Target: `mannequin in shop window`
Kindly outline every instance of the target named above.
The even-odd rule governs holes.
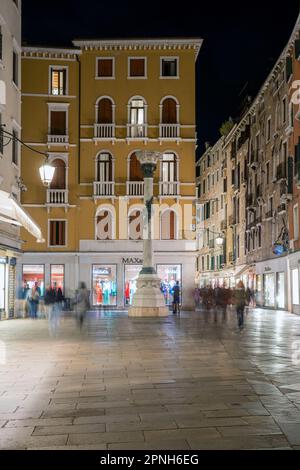
[[[100,282],[96,284],[96,289],[95,287],[96,293],[96,301],[97,305],[99,305],[103,304],[103,293],[101,284]]]

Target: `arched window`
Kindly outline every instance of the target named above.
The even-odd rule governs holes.
[[[97,156],[96,163],[96,181],[101,182],[108,182],[112,181],[112,157],[110,153],[106,152],[102,152]]]
[[[162,213],[161,218],[161,239],[164,240],[175,240],[176,238],[176,213],[172,210],[167,210]]]
[[[129,175],[129,180],[138,182],[139,181],[143,181],[143,174],[140,163],[137,158],[136,153],[132,153],[131,157],[130,155]]]
[[[132,240],[141,240],[143,237],[143,218],[142,209],[138,209],[131,211],[128,218],[129,228],[129,239]]]
[[[98,212],[96,216],[96,239],[99,240],[110,240],[113,238],[112,219],[112,214],[109,210],[103,209]]]
[[[161,119],[163,124],[176,124],[177,122],[177,105],[176,101],[172,98],[165,98],[162,104],[162,115]]]
[[[132,98],[129,104],[129,117],[128,132],[128,136],[133,138],[144,137],[146,136],[146,107],[145,102],[143,98]]]
[[[50,189],[62,189],[60,190],[66,189],[66,166],[64,161],[58,158],[51,162],[51,165],[56,168],[55,169],[54,175],[52,181],[50,185]]]
[[[113,108],[112,101],[108,98],[103,98],[99,100],[98,105],[98,116],[97,116],[99,125],[100,124],[112,124],[113,122]]]

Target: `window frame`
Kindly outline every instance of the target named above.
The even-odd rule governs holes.
[[[68,219],[48,219],[48,244],[47,242],[48,248],[66,248],[68,245]],[[65,236],[64,245],[51,245],[50,231],[51,223],[52,222],[65,222]]]
[[[98,56],[96,57],[95,66],[95,80],[111,80],[115,79],[115,57],[111,56]],[[98,76],[98,64],[99,60],[112,60],[112,76],[108,77],[110,76],[106,77]]]
[[[17,49],[13,48],[13,55],[12,74],[12,82],[18,89],[19,85],[19,67],[20,69],[19,60],[19,53],[15,50]],[[15,80],[16,78],[16,82]]]
[[[12,148],[11,161],[14,166],[18,168],[19,162],[19,147],[20,149],[19,142],[13,138],[12,139]],[[13,128],[12,131],[13,136],[17,138],[19,138],[19,131],[15,128]],[[16,157],[14,160],[14,156]]]
[[[179,56],[160,56],[160,79],[178,79],[180,78],[179,67]],[[170,61],[175,59],[176,61],[176,69],[177,75],[175,76],[165,76],[162,74],[163,70],[163,60],[168,60]]]
[[[69,92],[69,67],[67,66],[53,65],[49,65],[49,75],[48,94],[52,97],[64,97],[68,96]],[[66,81],[65,86],[65,93],[56,95],[52,93],[52,71],[54,70],[61,71],[65,70],[66,71],[65,78]]]
[[[293,231],[294,239],[295,241],[299,240],[299,234],[300,236],[299,230],[300,232],[299,215],[299,208],[298,203],[294,205],[293,206]],[[297,227],[297,233],[296,232],[295,227]],[[296,218],[295,215],[295,214],[297,214]],[[297,235],[297,239],[296,236],[296,234]],[[296,220],[296,225],[295,223]]]
[[[148,77],[147,56],[128,56],[127,61],[127,79],[131,80],[138,79],[147,79]],[[130,73],[130,61],[132,60],[136,60],[139,59],[143,59],[144,61],[144,76],[131,76]]]

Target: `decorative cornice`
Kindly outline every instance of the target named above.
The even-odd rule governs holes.
[[[22,57],[30,58],[31,57],[46,58],[53,59],[70,58],[74,59],[76,56],[81,54],[81,49],[69,48],[58,48],[38,47],[22,47]]]
[[[77,40],[73,41],[74,46],[79,47],[83,50],[87,51],[88,50],[112,51],[123,50],[135,51],[142,50],[162,50],[166,51],[179,50],[195,50],[196,58],[197,58],[199,52],[203,42],[202,38],[179,38],[175,39],[168,38],[164,39],[125,39]]]

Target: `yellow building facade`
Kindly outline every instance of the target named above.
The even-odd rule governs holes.
[[[42,152],[47,152],[55,173],[51,185],[46,188],[42,185],[38,174],[44,158],[34,157],[24,146],[22,150],[22,177],[29,190],[23,193],[22,204],[39,223],[44,237],[44,243],[36,243],[33,237],[24,232],[24,254],[18,268],[18,282],[39,283],[42,289],[48,284],[61,284],[67,298],[72,296],[80,281],[85,281],[91,292],[91,301],[94,306],[126,307],[130,304],[136,288],[136,278],[141,268],[143,245],[143,183],[141,169],[136,156],[138,150],[159,151],[161,156],[154,178],[154,258],[167,303],[171,301],[172,285],[178,280],[182,283],[182,307],[192,308],[195,271],[195,153],[196,143],[195,94],[195,62],[202,43],[201,39],[74,41],[74,49],[24,48],[22,56],[22,140]]]

